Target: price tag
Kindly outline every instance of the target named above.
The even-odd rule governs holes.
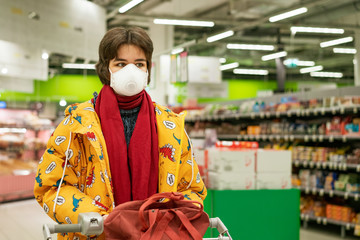
[[[250,115],[251,119],[255,119],[255,113],[253,112],[252,111]]]
[[[345,192],[344,195],[344,199],[348,199],[349,195],[349,192]]]
[[[311,160],[309,164],[310,168],[313,168],[314,166],[314,162],[312,161]]]
[[[360,164],[358,164],[356,168],[356,171],[359,172],[360,172]]]
[[[299,109],[296,111],[296,115],[299,116],[301,115],[301,110]]]
[[[318,109],[314,109],[313,112],[315,117],[316,116],[318,115]]]
[[[317,220],[316,220],[318,224],[321,224],[322,220],[321,217],[317,217]]]
[[[354,196],[354,200],[357,201],[359,200],[359,194],[357,192]]]
[[[324,189],[320,189],[319,194],[319,196],[324,196]]]
[[[317,162],[317,163],[316,165],[319,170],[321,167],[321,162]]]
[[[321,108],[321,114],[324,115],[325,115],[325,108]]]
[[[241,116],[241,114],[239,113],[235,115],[236,120],[239,120]]]
[[[260,118],[263,119],[265,115],[262,111],[260,114]]]
[[[249,139],[249,135],[245,135],[244,138],[244,140],[248,140]]]
[[[270,141],[273,140],[274,136],[273,135],[269,135],[268,137]]]
[[[354,107],[353,112],[354,113],[356,114],[358,111],[357,107]]]
[[[322,221],[324,225],[327,225],[327,218],[323,218],[322,220],[324,221]]]
[[[291,111],[287,111],[287,116],[290,117],[292,116],[292,112]]]
[[[309,136],[307,135],[304,136],[304,141],[307,142],[309,141]]]
[[[280,115],[280,112],[276,112],[276,117],[280,117],[281,113]]]
[[[329,191],[329,196],[332,197],[333,197],[334,193],[334,191],[332,190]]]
[[[271,115],[270,112],[266,112],[266,117],[269,118],[270,118]]]
[[[287,141],[289,140],[289,135],[284,135],[284,140]]]
[[[345,142],[347,141],[347,137],[345,136],[346,135],[342,136],[342,141]]]
[[[249,135],[249,140],[254,140],[255,136],[253,135]]]
[[[331,110],[333,115],[337,114],[336,113],[336,108],[333,107]]]
[[[317,191],[317,189],[315,188],[312,189],[312,194],[315,195],[316,195]]]
[[[304,167],[307,167],[308,166],[308,162],[306,161],[304,161],[303,164]]]
[[[333,169],[336,170],[337,170],[338,166],[340,171],[340,166],[342,165],[335,163],[333,165]]]
[[[310,114],[311,110],[309,109],[307,109],[305,113],[306,113],[306,116],[310,116]]]
[[[344,107],[340,107],[340,114],[344,114],[345,112],[345,108]]]
[[[351,226],[350,223],[347,223],[346,225],[346,229],[349,230],[350,230]]]
[[[316,142],[315,141],[317,140],[317,136],[316,135],[312,135],[312,141]]]
[[[347,164],[345,162],[342,166],[343,171],[347,171]]]
[[[219,116],[218,115],[214,115],[214,120],[218,120],[219,118]]]
[[[299,167],[300,164],[299,160],[296,160],[294,163],[296,167]]]
[[[302,221],[303,219],[304,221],[304,214],[302,214],[300,216]]]
[[[301,110],[301,116],[305,116],[306,114],[306,110]]]
[[[221,115],[221,119],[224,120],[225,120],[225,115]]]
[[[329,162],[329,169],[333,169],[334,162],[333,164],[333,162]]]
[[[329,138],[329,142],[333,142],[334,140],[334,136],[331,135]]]
[[[309,221],[309,215],[305,215],[305,221]]]
[[[319,135],[319,141],[322,142],[323,142],[324,136],[323,135]]]
[[[294,137],[295,139],[294,135],[290,135],[290,141],[294,141]]]
[[[327,162],[323,162],[322,165],[325,170],[327,166]]]
[[[310,190],[307,186],[305,189],[305,193],[308,194],[309,194]]]
[[[276,135],[276,140],[279,141],[281,137],[280,135]]]
[[[261,135],[261,138],[264,142],[266,139],[266,135]]]
[[[260,138],[260,135],[256,135],[255,137],[258,142]]]

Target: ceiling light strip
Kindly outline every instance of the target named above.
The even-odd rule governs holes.
[[[274,50],[274,46],[272,45],[265,45],[247,44],[227,44],[227,48],[229,49],[233,49],[250,50],[259,50],[268,51],[272,51]]]
[[[234,31],[230,30],[219,34],[217,34],[207,38],[207,42],[211,42],[218,41],[218,40],[226,38],[234,35]]]
[[[153,22],[154,24],[173,25],[189,26],[208,27],[212,27],[216,24],[214,22],[210,21],[201,21],[185,20],[167,19],[154,19]]]
[[[304,27],[292,26],[290,29],[292,33],[302,32],[305,33],[319,33],[336,34],[342,34],[345,32],[344,29],[334,28],[329,28],[311,27]]]
[[[236,68],[240,65],[239,64],[238,62],[235,62],[233,63],[222,65],[219,67],[221,71],[227,70],[231,69]]]
[[[333,48],[333,52],[336,53],[352,54],[356,54],[357,52],[357,50],[353,48]]]
[[[274,16],[269,18],[270,23],[271,22],[275,22],[288,18],[305,13],[309,10],[305,7],[303,7],[298,9],[297,9],[287,12],[277,15]]]
[[[287,56],[287,52],[285,51],[281,51],[283,52],[279,52],[267,55],[262,56],[262,61],[266,61],[274,59],[283,57]]]
[[[300,73],[305,74],[303,73],[308,73],[312,72],[319,71],[323,70],[323,66],[319,65],[320,66],[317,66],[305,68],[300,69]]]
[[[62,68],[67,69],[95,69],[95,64],[85,64],[69,63],[63,63],[62,66]]]
[[[343,77],[343,73],[339,72],[312,72],[311,71],[310,76],[315,77],[320,77],[337,78],[341,78]]]
[[[132,1],[119,8],[119,13],[124,13],[126,12],[140,3],[144,1],[145,0],[132,0]]]
[[[269,74],[268,70],[258,69],[234,69],[233,72],[235,74],[253,75],[267,75]]]
[[[353,37],[344,37],[346,38],[342,38],[329,41],[323,42],[320,43],[320,47],[324,48],[327,47],[341,44],[351,42],[353,41]]]

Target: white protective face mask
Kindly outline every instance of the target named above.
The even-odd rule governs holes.
[[[141,92],[147,85],[148,76],[148,72],[145,72],[140,69],[133,64],[128,64],[123,68],[114,73],[113,74],[109,68],[110,74],[110,86],[117,94],[127,96],[132,96],[137,94]]]

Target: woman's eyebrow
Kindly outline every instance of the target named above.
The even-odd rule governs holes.
[[[134,61],[146,61],[146,59],[137,59]]]

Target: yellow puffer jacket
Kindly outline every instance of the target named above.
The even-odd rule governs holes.
[[[58,223],[63,224],[77,223],[78,214],[84,212],[97,212],[103,215],[111,212],[114,207],[114,200],[111,182],[111,175],[105,140],[102,133],[101,126],[92,101],[69,106],[65,112],[65,118],[58,126],[48,141],[47,148],[39,163],[34,189],[34,194],[36,199],[50,217]],[[201,202],[206,197],[207,191],[199,173],[197,164],[193,159],[190,142],[184,129],[184,122],[185,114],[176,114],[166,108],[154,103],[156,114],[159,143],[159,192],[181,192],[187,199]],[[58,239],[87,239],[79,234],[58,234]],[[91,239],[105,239],[104,234]]]

